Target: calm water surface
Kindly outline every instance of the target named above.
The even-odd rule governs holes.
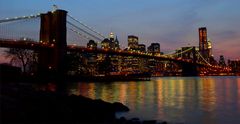
[[[69,85],[68,90],[69,94],[81,95],[95,99],[102,99],[109,102],[121,102],[126,105],[130,108],[130,112],[124,113],[119,113],[118,116],[124,116],[127,118],[139,117],[141,119],[150,119],[163,120],[171,122],[182,122],[188,124],[240,124],[240,77],[161,77],[159,78],[154,78],[150,81],[124,82],[102,83],[74,83]]]

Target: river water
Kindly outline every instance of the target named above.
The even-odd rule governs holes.
[[[130,108],[130,112],[122,113],[118,113],[117,116],[124,116],[127,118],[139,117],[138,118],[147,120],[149,119],[162,120],[174,123],[178,123],[181,122],[187,124],[240,124],[240,77],[232,76],[222,76],[220,77],[162,77],[154,78],[150,81],[139,81],[123,82],[101,83],[95,83],[91,82],[83,83],[84,82],[76,83],[72,83],[68,85],[67,92],[70,94],[81,95],[95,99],[101,99],[110,102],[120,102],[126,105]]]

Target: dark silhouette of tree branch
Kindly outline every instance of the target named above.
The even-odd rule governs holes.
[[[35,53],[33,51],[19,48],[9,48],[9,49],[5,51],[7,55],[6,56],[6,57],[11,59],[10,62],[13,65],[17,65],[22,67],[23,71],[23,73],[26,73],[27,66],[31,67],[29,66],[36,61],[37,61]]]

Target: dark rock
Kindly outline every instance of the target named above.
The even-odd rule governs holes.
[[[133,118],[130,120],[136,121],[140,121],[140,119],[138,118]]]
[[[49,122],[56,123],[60,122],[83,123],[111,123],[115,121],[115,110],[112,104],[105,102],[101,100],[94,100],[81,96],[72,95],[70,96],[59,94],[51,92],[33,92],[35,91],[27,92],[21,92],[10,90],[14,91],[6,95],[5,93],[0,95],[1,106],[0,110],[0,115],[1,123],[51,123]]]
[[[116,119],[116,123],[119,124],[125,124],[127,120],[126,119],[125,117],[121,117],[120,119]]]
[[[158,122],[155,120],[146,120],[141,122],[139,118],[133,118],[128,120],[124,117],[119,118],[121,119],[116,119],[115,112],[122,112],[129,111],[129,108],[121,103],[117,102],[113,103],[109,103],[101,100],[94,100],[82,96],[70,95],[63,94],[45,91],[34,91],[27,87],[21,88],[16,88],[16,85],[9,85],[8,87],[1,85],[1,89],[0,100],[1,103],[0,108],[0,124],[11,123],[42,123],[46,124],[61,123],[83,123],[100,124],[98,123],[111,124],[113,123],[118,124],[155,124]],[[160,124],[167,124],[167,122],[163,122]]]
[[[124,117],[120,117],[120,120],[125,121],[126,121],[126,118]]]
[[[145,120],[141,123],[144,124],[156,124],[158,122],[155,120]]]
[[[141,124],[141,122],[139,121],[133,121],[133,124]]]
[[[133,121],[132,120],[128,120],[127,119],[126,124],[133,124]]]
[[[168,124],[166,123],[168,122],[164,121],[160,124]]]
[[[114,108],[115,111],[118,112],[125,112],[129,111],[129,108],[121,103],[117,102],[116,102],[112,104]]]
[[[139,118],[133,118],[131,119],[132,123],[133,124],[141,124],[141,122]]]

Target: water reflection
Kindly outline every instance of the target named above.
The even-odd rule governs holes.
[[[215,109],[216,101],[216,90],[215,86],[216,82],[211,78],[205,78],[200,80],[201,88],[201,89],[197,91],[199,91],[200,105],[202,106],[201,108],[205,110],[203,111],[213,111]]]
[[[81,95],[95,99],[102,99],[109,102],[114,102],[119,101],[130,107],[131,111],[124,116],[131,117],[139,117],[145,119],[158,119],[176,122],[192,123],[196,124],[213,123],[229,123],[234,124],[240,123],[240,77],[171,77],[165,77],[163,78],[156,78],[151,81],[125,82],[103,83],[82,83],[70,84],[68,90],[69,94]]]
[[[238,111],[240,111],[240,78],[238,78],[237,81],[237,94],[238,98],[237,96],[238,101],[237,99],[238,107]]]

